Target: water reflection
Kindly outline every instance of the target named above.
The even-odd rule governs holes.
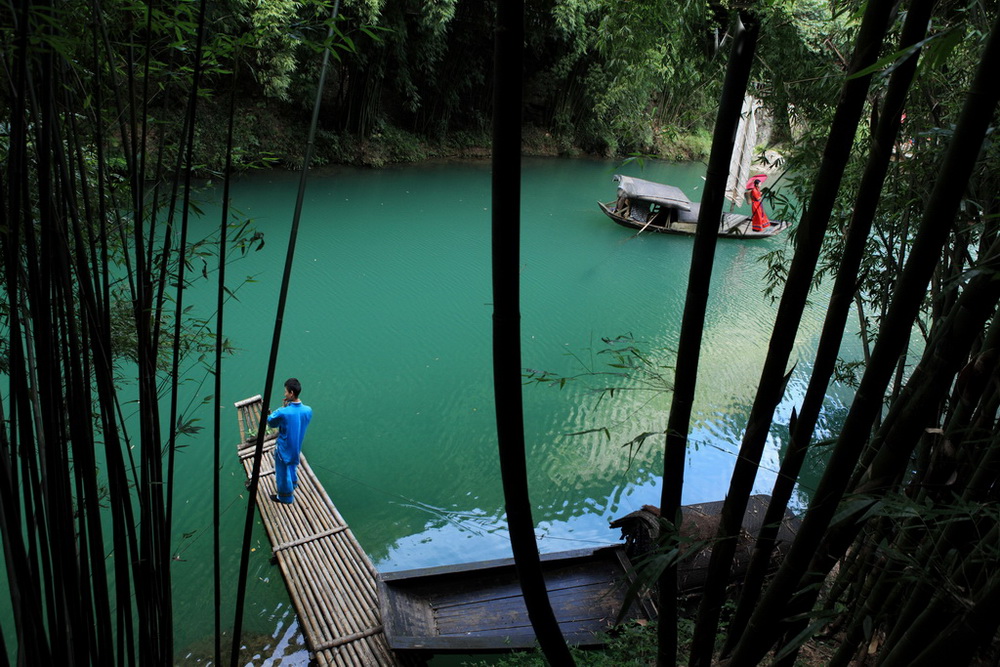
[[[304,667],[310,664],[310,654],[294,611],[287,603],[280,603],[266,615],[262,622],[274,628],[270,636],[244,632],[244,643],[241,649],[242,663],[245,667]],[[207,667],[214,665],[214,638],[206,637],[197,641],[181,650],[176,659],[178,665],[196,665]],[[229,643],[231,635],[226,635],[222,648],[222,661],[225,666],[229,664],[230,647]]]

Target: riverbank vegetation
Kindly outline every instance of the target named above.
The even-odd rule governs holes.
[[[525,151],[532,154],[624,156],[633,153],[659,154],[674,160],[706,158],[724,61],[717,52],[730,26],[722,6],[683,5],[681,11],[652,2],[571,2],[527,5],[523,119]],[[459,1],[382,3],[358,0],[343,3],[336,21],[334,57],[322,98],[313,158],[314,164],[342,163],[374,166],[444,156],[484,156],[489,155],[493,12]],[[249,168],[266,162],[286,168],[301,167],[321,48],[326,38],[329,5],[323,2],[291,0],[260,3],[245,1],[207,5],[203,44],[204,60],[194,149],[197,169],[218,172],[225,164],[230,98],[235,108],[232,157],[235,168]],[[129,80],[126,68],[133,65],[152,94],[143,106],[149,150],[175,151],[177,139],[171,132],[183,119],[186,58],[194,47],[195,3],[182,3],[145,14],[143,5],[114,2],[102,4],[103,25],[112,44],[129,39],[129,30],[152,32],[148,47],[133,43],[131,53],[113,55],[101,69],[110,83]],[[64,57],[90,72],[91,47],[71,36],[49,43]],[[786,29],[776,40],[794,40],[806,56],[805,45],[820,36]],[[82,25],[69,5],[49,8],[53,21]],[[775,24],[802,22],[777,12]],[[804,12],[821,13],[823,3],[811,1]],[[122,140],[120,127],[106,141]]]
[[[997,519],[1000,460],[998,414],[1000,152],[994,142],[1000,48],[995,2],[763,2],[755,5],[569,0],[516,3],[517,60],[494,62],[495,5],[456,0],[330,3],[294,0],[220,3],[20,2],[5,7],[0,44],[5,76],[0,96],[0,250],[3,254],[0,367],[6,386],[0,435],[0,516],[14,627],[0,634],[0,659],[27,664],[173,664],[171,555],[174,457],[184,435],[197,430],[177,398],[189,362],[217,372],[227,347],[222,315],[235,289],[224,271],[235,253],[248,254],[264,240],[227,208],[211,244],[187,236],[194,174],[227,177],[241,169],[345,163],[375,166],[442,155],[496,156],[499,136],[532,153],[708,159],[726,146],[727,126],[747,90],[762,102],[769,128],[761,147],[781,141],[788,171],[780,180],[804,209],[778,215],[796,221],[791,242],[766,256],[779,311],[713,549],[710,583],[693,615],[690,645],[678,649],[683,618],[668,593],[680,552],[673,509],[682,489],[690,392],[694,387],[713,246],[697,240],[665,444],[663,548],[650,559],[649,581],[660,588],[657,663],[791,664],[804,641],[822,631],[838,639],[830,664],[964,664],[995,651],[1000,576]],[[857,383],[857,397],[840,433],[829,442],[830,459],[794,546],[776,575],[768,574],[772,544],[765,530],[749,574],[737,591],[726,588],[733,545],[784,387],[800,314],[819,279],[834,283],[808,393],[787,427],[791,434],[771,507],[781,516],[813,437],[818,407],[834,374]],[[187,318],[183,290],[198,277],[218,280],[218,320],[198,323]],[[859,318],[866,359],[855,366],[837,365],[840,342],[851,316]],[[233,625],[237,650],[242,609],[222,612],[216,561],[216,637]],[[121,410],[123,383],[138,396],[136,421],[127,425]],[[517,82],[517,105],[495,97],[500,72]],[[494,184],[501,201],[513,201],[517,177],[509,171]],[[498,413],[520,398],[517,382],[497,397]],[[517,281],[515,263],[494,267],[500,278]],[[517,345],[516,316],[498,338]],[[726,605],[734,608],[720,646],[720,618]]]

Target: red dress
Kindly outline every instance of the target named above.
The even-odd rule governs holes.
[[[757,232],[762,231],[769,227],[770,223],[762,205],[762,194],[758,186],[758,182],[754,181],[750,190],[750,195],[752,210],[752,230]]]

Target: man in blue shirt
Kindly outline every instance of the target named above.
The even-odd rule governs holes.
[[[283,407],[269,413],[267,420],[268,426],[276,426],[279,430],[274,457],[277,494],[271,494],[271,500],[287,504],[294,502],[293,492],[297,484],[297,467],[305,433],[312,416],[312,409],[300,401],[301,384],[296,378],[290,378],[285,382]]]

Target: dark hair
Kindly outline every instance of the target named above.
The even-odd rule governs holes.
[[[298,379],[294,378],[290,378],[284,383],[284,387],[292,393],[295,398],[298,398],[301,391],[301,384]]]

